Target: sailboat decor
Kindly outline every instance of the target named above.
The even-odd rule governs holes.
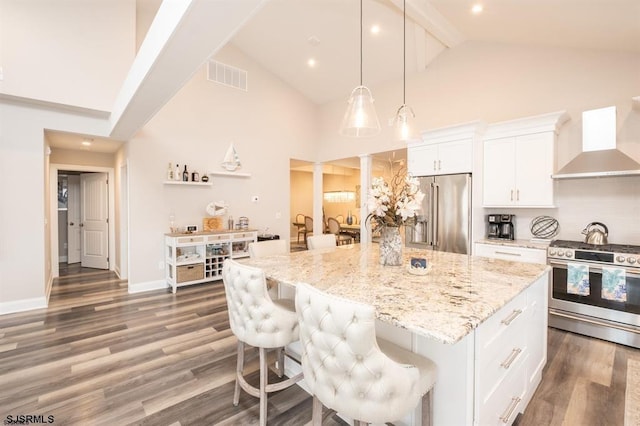
[[[228,209],[228,204],[223,200],[219,201],[215,201],[208,204],[206,208],[207,213],[211,216],[222,216],[226,214]]]
[[[227,150],[222,163],[223,168],[228,171],[234,171],[242,166],[238,155],[232,142]]]

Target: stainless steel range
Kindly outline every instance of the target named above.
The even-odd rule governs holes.
[[[547,262],[552,268],[549,296],[549,326],[635,347],[640,349],[640,246],[615,244],[595,245],[575,241],[553,240],[547,250]]]

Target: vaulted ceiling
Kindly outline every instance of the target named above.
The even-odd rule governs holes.
[[[423,70],[441,51],[469,40],[529,45],[612,50],[640,53],[640,0],[406,0],[407,19],[407,74]],[[360,43],[359,0],[271,0],[231,39],[234,44],[317,104],[347,96],[359,81]],[[403,40],[402,0],[363,0],[363,83],[369,86],[391,80],[402,78]],[[483,11],[477,15],[471,12],[472,4],[483,4]],[[308,66],[307,61],[312,58],[316,61],[315,67]],[[374,34],[370,31],[375,24],[380,31]]]

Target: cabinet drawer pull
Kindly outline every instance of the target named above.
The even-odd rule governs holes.
[[[495,254],[499,254],[506,255],[514,256],[518,257],[523,255],[520,253],[515,253],[500,251],[495,251]]]
[[[522,351],[522,349],[518,348],[514,348],[511,353],[507,358],[507,359],[500,364],[500,366],[505,368],[506,369],[510,368],[510,366],[517,358]]]
[[[520,309],[515,309],[509,316],[501,321],[501,323],[508,326],[513,320],[522,313],[522,310]]]
[[[436,165],[436,160],[434,160],[433,163],[433,169],[434,171],[437,170]]]
[[[513,190],[511,190],[510,193],[510,201],[513,201]]]
[[[520,397],[513,397],[506,411],[500,416],[500,420],[504,423],[507,424],[510,418],[518,404],[520,403],[521,399]]]

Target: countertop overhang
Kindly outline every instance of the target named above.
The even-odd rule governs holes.
[[[379,320],[446,344],[456,343],[523,291],[551,270],[547,265],[523,263],[465,255],[409,248],[403,248],[403,266],[390,267],[379,265],[379,249],[377,244],[366,245],[354,244],[328,249],[299,252],[256,259],[244,259],[242,263],[263,269],[267,277],[281,283],[295,286],[299,282],[305,282],[331,294],[374,306]],[[406,269],[411,257],[422,257],[428,260],[431,270],[425,275],[412,275]]]

